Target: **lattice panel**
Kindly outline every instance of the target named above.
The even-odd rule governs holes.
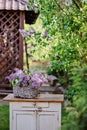
[[[14,69],[14,68],[19,66],[19,54],[20,52],[19,47],[20,49],[19,44],[20,46],[19,42],[20,36],[19,36],[20,20],[20,12],[16,11],[0,11],[0,86],[3,85],[7,84],[5,80],[5,77],[11,73]]]

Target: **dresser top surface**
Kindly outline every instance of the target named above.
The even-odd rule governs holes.
[[[61,104],[64,100],[64,95],[62,94],[39,94],[38,97],[30,99],[16,98],[15,99],[14,94],[11,94],[7,95],[4,99],[3,97],[3,101],[14,102],[61,102]]]

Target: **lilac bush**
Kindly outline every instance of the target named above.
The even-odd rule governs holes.
[[[12,86],[16,86],[25,87],[30,86],[30,88],[34,88],[37,89],[37,88],[42,86],[43,83],[47,83],[48,81],[45,74],[39,73],[41,72],[37,73],[31,73],[27,74],[27,73],[17,68],[14,69],[15,72],[10,74],[10,75],[5,78],[10,82],[10,83]]]

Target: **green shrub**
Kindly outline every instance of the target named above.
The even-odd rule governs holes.
[[[87,65],[83,65],[83,66],[76,68],[73,70],[72,71],[72,75],[71,79],[73,80],[71,87],[70,85],[65,94],[65,98],[66,98],[71,101],[71,106],[73,106],[74,110],[73,108],[73,113],[72,111],[68,111],[67,115],[65,116],[64,114],[63,121],[63,130],[74,130],[72,129],[77,130],[87,130]],[[66,108],[66,112],[68,107],[68,105]]]

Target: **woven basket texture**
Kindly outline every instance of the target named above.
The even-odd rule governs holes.
[[[33,88],[35,89],[33,89],[28,86],[26,87],[13,86],[13,89],[14,97],[25,98],[33,98],[37,97],[38,93],[38,89]]]

